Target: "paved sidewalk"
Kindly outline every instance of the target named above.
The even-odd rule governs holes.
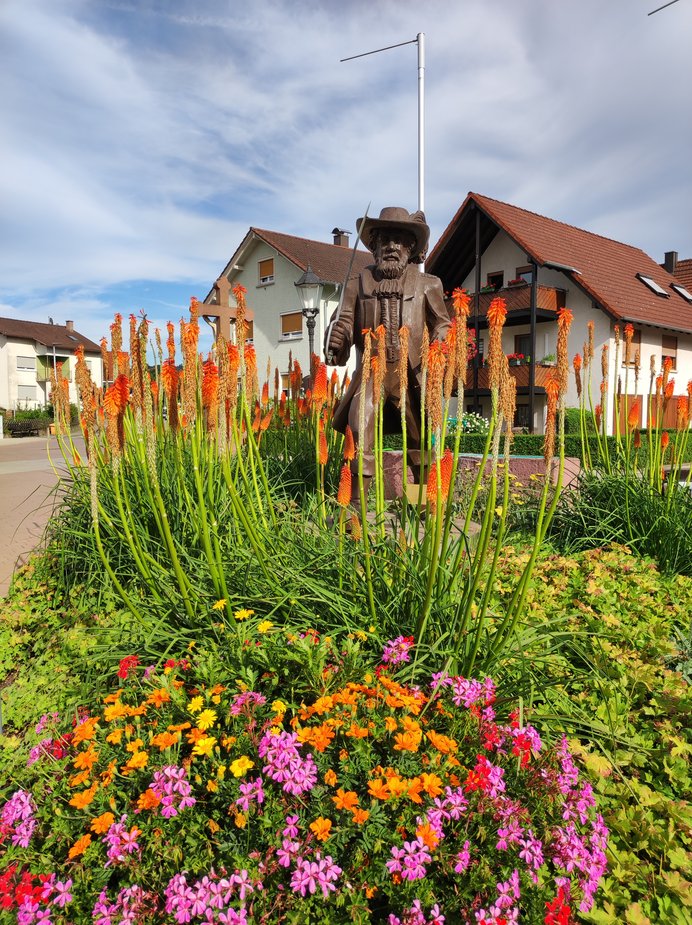
[[[7,594],[14,569],[26,562],[34,549],[41,543],[45,528],[60,502],[60,481],[66,474],[64,462],[55,437],[32,437],[14,438],[6,436],[0,442],[0,599]],[[78,447],[82,451],[83,445],[80,437]]]

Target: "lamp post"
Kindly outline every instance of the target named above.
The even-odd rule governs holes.
[[[310,380],[312,386],[313,380],[313,373],[314,335],[317,317],[320,311],[320,294],[322,283],[308,262],[307,269],[294,284],[301,302],[301,312],[306,321],[308,331]]]

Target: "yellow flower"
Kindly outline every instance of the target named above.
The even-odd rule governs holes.
[[[277,698],[272,704],[272,709],[275,713],[280,714],[285,713],[287,707],[285,703]]]
[[[195,696],[189,703],[188,708],[189,712],[193,713],[197,713],[201,710],[204,703],[204,699],[200,696]]]
[[[212,751],[216,743],[216,739],[212,737],[201,737],[194,746],[192,752],[193,755],[206,756],[211,756]]]
[[[227,769],[225,765],[219,765],[218,769],[217,770],[217,778],[220,780],[224,780],[226,772]]]
[[[235,744],[236,740],[236,736],[224,736],[222,739],[222,745],[226,750],[230,750],[233,745]]]
[[[263,634],[268,632],[274,625],[271,621],[267,620],[263,620],[258,624],[257,629],[259,633]]]
[[[240,828],[245,828],[246,824],[247,824],[247,820],[246,816],[242,813],[237,813],[234,818],[235,825]]]
[[[220,611],[224,609],[226,605],[226,599],[220,599],[212,606],[211,610]]]
[[[211,699],[214,704],[216,705],[220,704],[221,700],[221,698],[219,694],[214,694]]]
[[[241,609],[235,612],[234,616],[237,621],[242,621],[255,614],[254,610],[250,609]]]
[[[208,780],[206,787],[207,791],[212,792],[218,792],[218,783],[214,780]]]
[[[230,768],[233,775],[238,778],[244,776],[248,771],[254,767],[254,763],[247,756],[243,755],[231,763]]]
[[[212,727],[217,719],[217,715],[215,711],[210,709],[206,709],[200,713],[197,719],[197,727],[203,731]]]

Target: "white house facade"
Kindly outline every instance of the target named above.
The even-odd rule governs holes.
[[[608,390],[606,407],[601,408],[610,434],[615,428],[614,392],[618,385],[627,399],[621,402],[622,417],[639,397],[640,425],[646,427],[650,392],[667,356],[672,360],[671,378],[675,379],[674,397],[668,402],[664,424],[674,427],[676,398],[687,395],[687,382],[692,379],[692,295],[676,278],[641,250],[471,192],[426,262],[428,271],[440,276],[448,293],[459,285],[473,294],[470,324],[478,329],[481,353],[487,340],[486,310],[497,295],[505,297],[508,309],[502,344],[507,355],[518,355],[511,370],[517,381],[517,415],[514,423],[533,432],[543,431],[546,408],[545,383],[555,358],[557,339],[557,309],[567,307],[574,315],[569,338],[570,363],[576,353],[583,355],[592,322],[594,350],[590,386],[593,405],[600,404],[602,350],[607,347]],[[480,363],[469,375],[465,411],[480,408],[485,415],[491,410],[487,378]],[[629,367],[624,360],[624,327],[628,322],[635,327]],[[566,398],[566,406],[578,406],[576,378],[572,371]],[[616,367],[616,326],[619,330],[620,344]],[[634,357],[638,351],[640,370],[636,379]]]
[[[85,360],[90,368],[93,380],[99,388],[103,383],[101,354],[99,346],[73,329],[73,323],[68,321],[65,325],[47,324],[16,319],[0,318],[0,408],[9,411],[42,408],[50,403],[51,372],[61,364],[62,376],[68,380],[70,402],[78,403],[77,387],[74,380],[75,350],[81,344],[85,350]]]
[[[320,281],[319,302],[313,336],[313,351],[321,357],[327,324],[338,303],[347,274],[356,275],[373,260],[368,252],[353,249],[349,244],[348,233],[334,228],[334,244],[326,243],[250,227],[245,238],[202,303],[202,313],[210,318],[219,317],[222,331],[228,339],[235,339],[234,323],[237,305],[232,290],[239,284],[246,289],[245,299],[249,310],[250,326],[248,334],[255,348],[259,372],[263,376],[268,363],[273,373],[277,367],[285,388],[289,366],[289,356],[298,361],[304,374],[308,376],[310,368],[310,341],[307,319],[302,315],[300,298],[295,285],[309,268]]]

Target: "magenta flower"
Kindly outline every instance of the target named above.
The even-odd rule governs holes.
[[[336,882],[342,871],[334,862],[330,855],[322,859],[318,850],[315,854],[315,860],[311,861],[300,858],[296,861],[296,867],[291,879],[291,886],[294,891],[304,897],[307,893],[314,894],[319,887],[322,891],[324,898],[328,897],[330,891],[336,891]]]
[[[414,645],[414,638],[411,636],[405,637],[402,635],[394,639],[387,642],[383,648],[382,662],[393,666],[402,663],[410,662],[410,651]]]
[[[431,860],[431,856],[424,842],[419,837],[412,841],[404,841],[402,849],[392,845],[391,852],[392,858],[385,863],[390,873],[399,873],[402,878],[411,881],[424,878],[426,874],[425,864]]]

